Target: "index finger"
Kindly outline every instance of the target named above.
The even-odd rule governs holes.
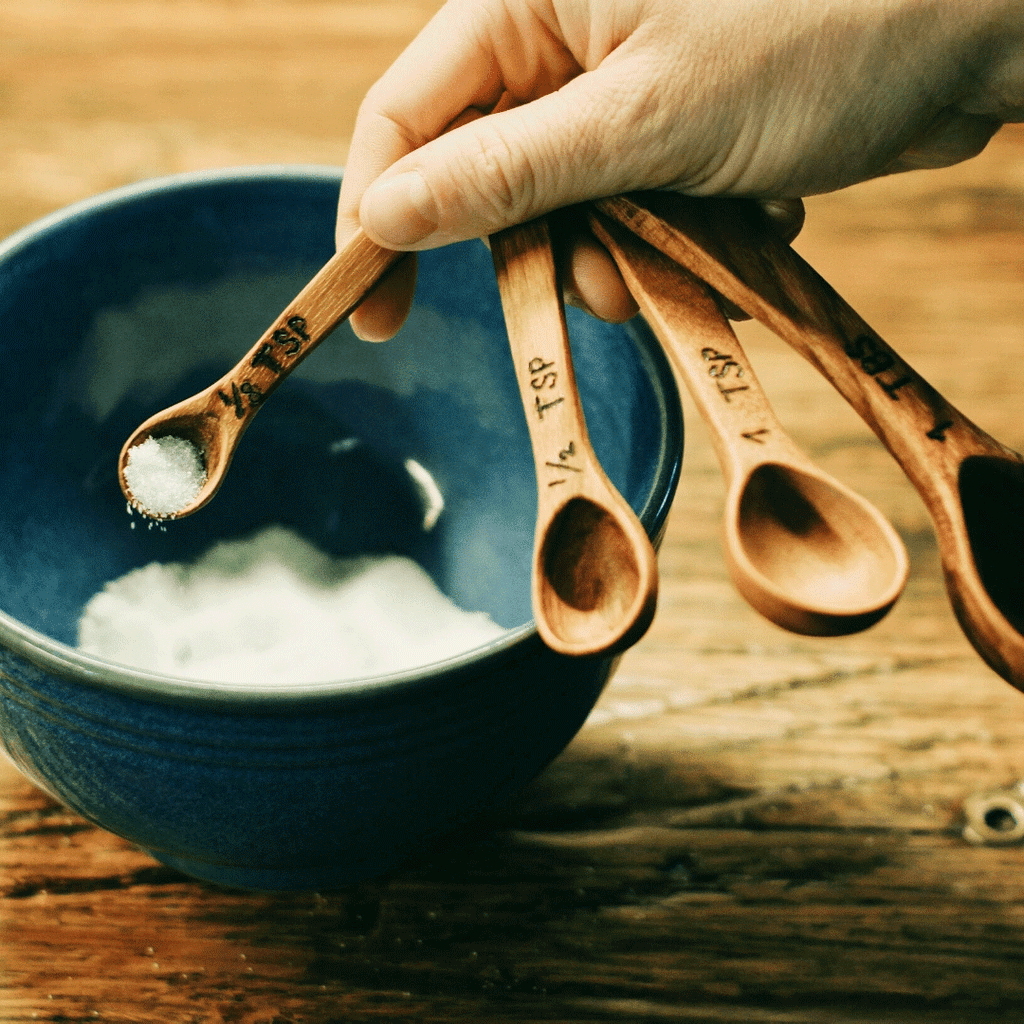
[[[357,114],[339,205],[339,216],[353,231],[358,221],[359,202],[368,185],[399,159],[461,123],[491,112],[506,95],[514,105],[553,91],[582,70],[564,42],[540,14],[532,12],[513,14],[502,0],[450,0],[437,13],[368,92]]]
[[[353,231],[358,219],[359,200],[368,185],[391,164],[442,133],[470,109],[485,112],[499,100],[502,90],[496,67],[478,35],[461,22],[461,4],[445,4],[364,97],[357,115],[339,200],[339,218],[349,222]]]

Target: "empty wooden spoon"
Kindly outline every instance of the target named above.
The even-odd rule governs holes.
[[[642,637],[655,612],[658,580],[655,552],[643,525],[606,476],[591,447],[576,386],[562,300],[546,222],[542,218],[492,235],[490,242],[514,364],[532,444],[537,478],[538,502],[532,569],[532,603],[539,634],[553,650],[570,655],[608,654],[624,650]]]
[[[860,496],[815,466],[781,428],[733,331],[707,287],[673,261],[614,222],[592,214],[592,230],[613,255],[644,316],[674,362],[710,430],[727,484],[724,523],[726,561],[735,586],[749,604],[772,622],[797,633],[825,636],[844,635],[867,628],[886,614],[903,591],[910,565],[901,538],[877,509]]]
[[[117,469],[121,488],[131,505],[152,518],[177,518],[191,514],[208,502],[220,487],[242,435],[267,397],[352,311],[401,253],[382,249],[360,231],[332,257],[296,297],[235,367],[206,389],[150,417],[133,432],[121,450]],[[191,465],[183,468],[178,460],[157,454],[153,463],[133,473],[129,465],[137,448],[150,440],[158,442],[172,439]],[[145,491],[159,495],[154,499]]]
[[[739,200],[693,200],[661,193],[601,200],[600,207],[774,331],[817,367],[867,422],[907,474],[932,516],[950,602],[966,635],[987,663],[1006,680],[1024,690],[1024,461],[1019,454],[996,441],[961,414],[901,358],[796,252],[774,235],[755,203]]]

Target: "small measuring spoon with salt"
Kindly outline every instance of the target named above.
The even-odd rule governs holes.
[[[150,417],[135,430],[122,447],[118,463],[119,484],[131,506],[152,519],[178,518],[191,514],[210,501],[220,487],[242,435],[261,406],[271,393],[353,310],[402,253],[381,248],[359,231],[335,254],[293,300],[235,367],[206,389]]]

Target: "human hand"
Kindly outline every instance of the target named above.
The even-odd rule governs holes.
[[[743,195],[782,201],[832,190],[884,173],[952,164],[978,153],[1004,121],[1024,119],[1024,24],[1017,0],[931,0],[583,0],[450,0],[369,92],[358,115],[339,204],[339,241],[361,224],[371,238],[389,248],[417,250],[492,233],[503,227],[600,196],[644,188],[672,188],[693,195]],[[573,226],[571,209],[560,214],[561,262],[567,297],[606,319],[625,319],[636,310],[607,254],[591,236]],[[413,299],[414,261],[406,258],[358,308],[351,322],[360,336],[380,341],[397,331]],[[786,234],[795,234],[802,211],[799,202],[780,202],[774,208]]]

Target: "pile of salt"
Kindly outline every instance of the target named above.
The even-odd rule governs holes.
[[[174,516],[191,503],[205,484],[207,476],[202,455],[199,449],[185,438],[168,435],[160,437],[151,437],[130,449],[124,471],[124,477],[135,503],[145,514],[158,518]]]
[[[215,545],[195,563],[152,563],[111,582],[88,602],[79,625],[79,648],[128,666],[174,676],[259,687],[357,678],[413,669],[469,651],[502,635],[504,630],[484,613],[463,610],[441,592],[423,568],[405,556],[380,555],[335,559],[322,552],[290,530],[273,526],[253,536]]]

